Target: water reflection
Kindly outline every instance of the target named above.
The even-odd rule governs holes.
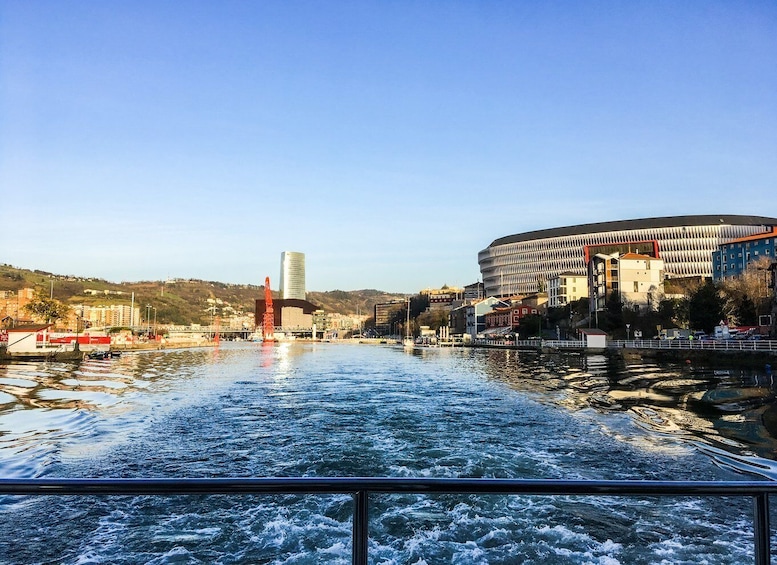
[[[768,370],[758,371],[740,369],[718,370],[688,365],[668,366],[645,363],[631,365],[600,355],[561,355],[553,356],[501,351],[483,352],[488,375],[509,384],[512,388],[532,394],[542,401],[565,405],[573,410],[592,409],[602,412],[630,414],[637,424],[656,432],[681,436],[700,442],[711,454],[732,457],[741,462],[767,469],[770,476],[776,478],[772,464],[777,458],[777,407],[775,378]],[[770,461],[759,462],[759,457]]]
[[[174,351],[128,354],[108,360],[85,360],[78,363],[48,362],[17,362],[0,365],[0,477],[31,477],[43,475],[49,466],[71,456],[82,456],[89,450],[106,449],[147,425],[184,402],[186,396],[177,392],[186,386],[186,380],[208,365],[210,352]],[[176,403],[169,402],[171,392],[177,394]]]
[[[646,363],[630,364],[601,355],[545,355],[507,350],[414,350],[412,358],[424,363],[435,362],[441,371],[466,369],[501,382],[540,401],[565,407],[572,412],[585,410],[624,415],[646,431],[694,442],[724,464],[741,464],[770,469],[777,459],[777,393],[774,376],[766,371],[740,370],[716,370],[688,365],[672,366]],[[109,360],[86,360],[78,364],[25,362],[0,365],[0,465],[9,461],[6,454],[27,442],[45,446],[62,445],[63,438],[85,434],[109,433],[97,428],[94,414],[120,416],[122,421],[103,425],[115,435],[122,425],[148,425],[168,412],[201,400],[208,391],[221,386],[232,386],[236,373],[248,383],[265,373],[272,398],[289,396],[289,402],[296,402],[297,391],[292,385],[299,372],[299,356],[316,351],[316,346],[282,345],[248,347],[241,355],[229,347],[196,351],[162,351],[132,354]],[[326,407],[329,399],[340,401],[346,386],[356,385],[342,367],[326,376],[327,388],[319,391],[314,408]],[[641,434],[639,442],[653,441],[648,434]],[[612,430],[611,434],[629,435],[625,430]],[[367,364],[360,364],[359,372],[369,371]],[[380,391],[369,393],[372,399],[380,398]],[[224,362],[229,360],[230,372],[224,372]],[[363,347],[358,355],[367,355]]]

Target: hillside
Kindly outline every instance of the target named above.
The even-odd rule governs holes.
[[[100,279],[56,274],[45,271],[21,269],[3,263],[0,267],[0,291],[15,290],[30,287],[40,289],[47,293],[53,292],[53,297],[70,305],[83,304],[94,306],[116,304],[130,304],[134,292],[134,303],[143,310],[147,304],[156,309],[157,319],[160,324],[208,323],[210,316],[208,299],[221,301],[221,307],[230,307],[237,313],[254,313],[256,299],[264,298],[264,287],[257,285],[241,285],[192,279],[177,279],[173,281],[145,281],[116,283]],[[308,292],[308,300],[330,313],[370,315],[376,303],[405,297],[404,295],[388,293],[376,290],[364,290],[350,291],[335,290],[326,292]],[[273,292],[274,298],[278,298],[278,292]]]

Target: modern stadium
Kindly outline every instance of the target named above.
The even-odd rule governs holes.
[[[547,280],[565,272],[583,274],[587,273],[587,261],[593,254],[626,247],[633,252],[659,257],[664,261],[666,276],[671,277],[712,277],[712,254],[721,244],[733,239],[766,232],[777,226],[777,218],[740,215],[690,215],[604,222],[538,230],[506,236],[495,240],[477,255],[486,296],[509,296],[539,292]]]

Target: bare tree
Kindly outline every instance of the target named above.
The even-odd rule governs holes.
[[[726,313],[739,324],[757,324],[759,315],[768,314],[771,309],[771,292],[769,288],[770,273],[769,268],[773,261],[771,258],[764,256],[748,264],[744,272],[739,276],[724,280],[722,284],[722,289],[726,298]]]

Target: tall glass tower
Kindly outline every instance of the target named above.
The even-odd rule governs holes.
[[[306,296],[305,283],[305,254],[298,252],[286,251],[281,253],[280,293],[283,299],[296,299],[305,300]]]

